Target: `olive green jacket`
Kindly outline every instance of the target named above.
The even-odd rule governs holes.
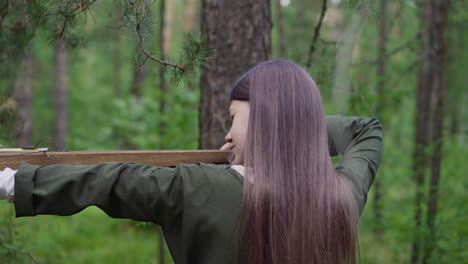
[[[229,165],[220,165],[200,163],[194,164],[180,164],[175,167],[164,167],[130,163],[104,163],[96,165],[61,165],[37,166],[22,162],[15,176],[15,192],[14,203],[17,217],[39,215],[37,214],[71,215],[79,212],[88,206],[95,205],[112,217],[154,222],[162,226],[167,243],[176,264],[195,263],[232,263],[234,254],[234,230],[239,213],[242,196],[243,177]],[[355,199],[361,213],[367,199],[367,193],[375,177],[379,164],[382,148],[382,125],[374,118],[331,116],[326,118],[329,137],[330,154],[334,156],[340,154],[344,155],[336,169],[351,185]]]

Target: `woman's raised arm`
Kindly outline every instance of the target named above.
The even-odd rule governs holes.
[[[330,155],[335,156],[340,153],[343,156],[336,170],[351,182],[353,189],[353,193],[357,202],[360,214],[361,213],[367,200],[367,194],[375,178],[380,162],[382,150],[383,128],[378,119],[374,118],[369,118],[346,116],[327,116],[327,128],[329,139],[330,151]]]

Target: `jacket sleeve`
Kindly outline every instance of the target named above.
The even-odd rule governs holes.
[[[149,221],[164,225],[182,213],[183,202],[182,179],[179,166],[173,168],[131,163],[120,163],[112,162],[95,165],[60,165],[38,166],[22,162],[15,176],[15,192],[14,203],[17,217],[26,216],[32,216],[40,214],[64,215],[71,215],[79,212],[89,206],[94,205],[101,209],[110,216],[116,218],[127,218],[142,221]]]
[[[380,162],[382,150],[383,133],[382,135],[383,127],[377,118],[369,118],[346,116],[327,116],[327,127],[330,149],[330,155],[335,156],[341,154],[342,158],[339,164],[336,168],[336,171],[344,176],[352,184],[352,191],[357,203],[360,214],[361,213],[367,200],[367,194],[375,178]]]

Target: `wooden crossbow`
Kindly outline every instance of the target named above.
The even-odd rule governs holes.
[[[54,152],[49,152],[47,148],[42,148],[26,149],[18,148],[10,149],[0,148],[0,171],[8,167],[13,169],[17,169],[22,161],[37,165],[70,164],[76,164],[89,165],[107,162],[129,162],[159,166],[166,166],[173,167],[179,164],[190,164],[202,162],[205,163],[228,164],[228,156],[231,151],[227,150],[139,150],[117,151],[76,151]]]

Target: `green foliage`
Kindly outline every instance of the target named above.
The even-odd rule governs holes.
[[[4,201],[0,201],[0,230],[4,231],[9,230],[11,239],[7,241],[16,248],[25,252],[29,252],[39,263],[60,263],[79,264],[92,263],[158,263],[158,254],[159,242],[157,226],[149,223],[141,223],[130,220],[112,219],[95,207],[91,207],[76,215],[68,217],[52,216],[39,216],[32,218],[24,218],[14,219],[14,209]],[[25,255],[13,252],[0,247],[0,263],[34,263]],[[166,248],[166,263],[171,263],[170,255]]]
[[[53,53],[51,42],[65,22],[65,38],[68,44],[69,78],[69,130],[67,145],[68,150],[105,150],[126,149],[129,145],[141,149],[198,149],[199,70],[206,64],[210,50],[206,50],[206,39],[198,34],[175,34],[168,61],[185,68],[183,72],[173,67],[167,92],[163,94],[160,87],[159,63],[149,63],[149,58],[140,53],[143,46],[152,57],[157,47],[158,3],[153,1],[76,1],[25,1],[9,1],[8,13],[0,24],[0,58],[8,57],[0,66],[0,146],[14,147],[13,129],[15,117],[15,102],[12,98],[16,73],[23,68],[16,60],[26,45],[34,56],[33,141],[53,135],[54,117],[52,92],[54,84]],[[307,70],[316,82],[321,92],[327,114],[374,116],[378,100],[385,97],[384,121],[384,151],[378,175],[383,187],[383,236],[380,240],[375,237],[375,225],[372,188],[360,224],[360,251],[362,263],[408,263],[411,243],[416,235],[425,235],[427,230],[416,231],[414,221],[414,198],[416,187],[412,179],[414,173],[412,169],[414,138],[415,96],[420,58],[418,47],[419,11],[413,0],[389,1],[389,38],[387,42],[388,62],[384,79],[385,85],[384,94],[377,93],[380,79],[376,78],[378,25],[380,16],[375,5],[370,11],[368,19],[359,27],[357,40],[351,55],[349,95],[339,94],[348,105],[345,113],[340,113],[334,99],[337,61],[336,57],[344,30],[352,14],[364,0],[342,0],[340,4],[329,3],[329,8],[338,13],[336,24],[331,23],[332,17],[323,25],[311,67]],[[33,218],[14,219],[13,207],[5,202],[0,202],[0,230],[6,233],[6,242],[17,249],[29,252],[42,263],[156,263],[158,244],[157,229],[153,224],[113,219],[92,207],[72,217],[41,216]],[[463,173],[468,170],[464,157],[468,155],[465,131],[454,135],[445,134],[441,180],[437,232],[433,243],[435,250],[431,263],[461,263],[468,258],[466,250],[468,241],[466,192],[467,180]],[[463,50],[468,44],[468,34],[462,34],[468,17],[468,12],[461,1],[453,1],[454,5],[448,30],[449,50],[447,68],[448,98],[446,103],[448,126],[452,119],[467,120],[466,106],[465,72],[468,54]],[[287,45],[285,58],[304,65],[322,2],[292,1],[283,9]],[[136,97],[131,94],[135,68],[145,62],[146,77],[142,85],[142,97]],[[28,257],[0,247],[0,263],[31,263]],[[273,24],[273,58],[279,58],[277,25]],[[18,34],[12,30],[19,20],[21,24],[30,21],[33,27],[18,26]],[[79,2],[92,4],[91,8],[73,10]],[[181,32],[182,19],[175,19],[174,32]],[[177,1],[178,17],[181,17],[182,1]],[[160,112],[162,98],[165,103],[165,112]],[[116,34],[118,29],[123,29],[123,36]],[[119,45],[115,35],[123,39]],[[143,43],[138,43],[139,33]]]
[[[37,30],[42,29],[47,31],[51,42],[54,42],[59,39],[64,39],[71,46],[77,46],[80,40],[77,32],[73,30],[80,21],[78,18],[81,13],[87,13],[95,0],[81,1],[83,0],[69,1],[60,0],[48,1],[29,0],[31,1],[4,1],[0,6],[0,46],[0,61],[10,63],[15,63],[18,58],[23,54],[25,48],[36,34]],[[1,67],[2,71],[9,67]]]
[[[0,261],[3,263],[28,263],[26,255],[18,252],[19,251],[24,252],[19,249],[25,246],[26,239],[24,236],[17,232],[15,227],[16,223],[14,220],[14,213],[11,207],[9,208],[0,208],[1,212],[0,216],[2,216],[0,219]],[[2,203],[6,203],[4,200]]]

